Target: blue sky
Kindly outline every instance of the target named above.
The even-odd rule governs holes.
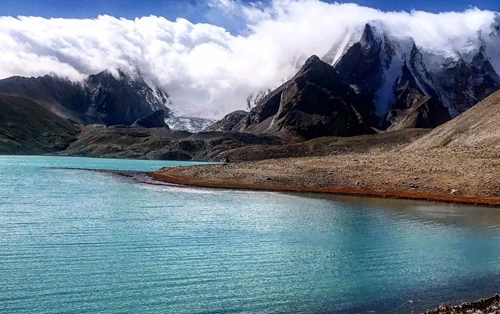
[[[223,27],[235,35],[245,33],[245,22],[237,16],[226,14],[219,9],[215,8],[207,3],[220,0],[187,0],[183,1],[171,0],[149,0],[145,1],[129,0],[88,0],[84,1],[62,0],[1,0],[0,16],[39,16],[47,18],[94,18],[100,15],[108,15],[130,19],[151,15],[162,16],[172,21],[179,17],[185,18],[194,23],[207,23]],[[353,2],[360,5],[379,9],[383,11],[404,11],[419,10],[437,13],[445,11],[463,11],[472,6],[481,9],[500,12],[500,0],[410,0],[356,0],[347,2]],[[231,0],[241,3],[255,2],[255,0]],[[259,0],[265,4],[272,0]],[[334,2],[337,0],[321,0],[325,2]]]
[[[150,0],[146,1],[128,0],[89,0],[83,1],[61,0],[1,0],[0,15],[8,15],[12,16],[27,15],[49,17],[80,18],[92,18],[102,14],[106,14],[118,17],[132,18],[150,15],[160,15],[172,20],[178,17],[183,17],[195,22],[201,22],[218,23],[213,20],[210,8],[206,1],[196,0],[179,1],[173,0]],[[372,0],[356,0],[346,2],[354,2],[361,5],[380,9],[384,11],[409,11],[413,9],[433,12],[452,11],[462,11],[471,6],[500,12],[500,0],[414,0],[410,1]],[[243,2],[252,2],[247,0],[239,0]],[[270,0],[263,0],[264,4]],[[327,2],[334,2],[329,0]]]
[[[108,15],[130,19],[151,15],[162,16],[172,21],[179,17],[185,18],[194,23],[207,23],[223,27],[234,34],[245,33],[245,22],[237,16],[227,14],[216,8],[211,7],[208,3],[219,0],[187,0],[183,1],[173,0],[149,0],[145,1],[129,0],[88,0],[84,1],[62,0],[1,0],[0,16],[41,16],[47,18],[94,18],[100,15]],[[472,6],[482,9],[500,12],[500,0],[410,0],[356,0],[347,2],[353,2],[360,5],[379,9],[383,11],[410,11],[414,9],[431,12],[456,11],[463,11]],[[255,2],[255,0],[231,0],[241,3]],[[272,0],[259,0],[265,4]],[[325,2],[335,2],[335,0],[321,0]]]

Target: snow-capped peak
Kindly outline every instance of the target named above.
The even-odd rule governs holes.
[[[435,45],[417,42],[414,38],[394,29],[384,21],[373,21],[355,26],[347,30],[345,36],[336,42],[322,59],[336,68],[346,80],[360,87],[374,102],[376,115],[382,117],[388,112],[396,96],[395,87],[402,74],[403,66],[407,67],[422,94],[439,98],[453,116],[467,109],[500,87],[500,17],[491,27],[486,37],[479,30],[475,36],[460,38],[450,38],[448,45]]]

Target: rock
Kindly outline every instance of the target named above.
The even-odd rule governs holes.
[[[453,58],[447,59],[438,72],[433,74],[433,79],[436,84],[436,88],[441,91],[442,97],[447,99],[448,105],[455,116],[467,110],[496,91],[500,89],[500,78],[494,69],[485,51],[483,43],[470,62],[466,61],[462,58],[455,60]]]
[[[306,139],[311,139],[324,136],[349,136],[373,133],[364,121],[362,116],[357,109],[361,104],[356,102],[358,98],[355,91],[343,81],[335,69],[322,61],[316,56],[312,56],[305,63],[298,73],[290,80],[268,95],[249,113],[243,126],[242,130],[257,133],[262,132],[296,136]]]
[[[168,128],[168,126],[165,122],[165,112],[162,108],[149,115],[140,118],[135,121],[132,125],[133,126],[137,126],[147,128]]]
[[[151,87],[140,77],[132,77],[120,71],[114,74],[109,71],[103,71],[95,75],[91,75],[79,83],[72,82],[67,79],[49,75],[41,77],[12,77],[0,80],[0,92],[19,95],[34,101],[53,113],[63,118],[72,120],[80,124],[93,124],[97,123],[107,125],[130,125],[139,118],[151,114],[156,110],[163,109],[169,114],[169,109],[165,106],[170,103],[168,95],[157,87]]]
[[[246,119],[248,112],[241,110],[235,111],[227,115],[222,119],[209,126],[205,131],[220,131],[225,132],[238,131],[242,128],[244,123],[244,119]]]
[[[481,299],[477,301],[473,302],[464,302],[459,305],[455,306],[451,306],[443,303],[442,305],[435,309],[426,311],[424,314],[448,314],[463,313],[486,314],[497,314],[500,310],[499,311],[500,303],[500,297],[497,293],[496,295],[490,298],[485,299]]]
[[[372,21],[346,34],[345,38],[335,44],[323,59],[334,66],[344,80],[356,88],[364,98],[366,105],[357,109],[371,126],[383,129],[393,126],[392,130],[404,128],[421,127],[432,128],[443,123],[470,108],[500,88],[500,76],[495,69],[493,61],[497,53],[490,50],[490,41],[498,42],[499,33],[495,24],[490,33],[476,42],[472,41],[467,51],[453,53],[445,56],[417,45],[412,37],[401,38],[393,34],[387,24],[382,21]],[[376,115],[369,116],[371,109]],[[372,106],[368,105],[372,100]]]
[[[362,34],[358,41],[354,43],[336,63],[335,68],[343,78],[346,78],[350,84],[356,84],[363,91],[370,96],[374,96],[378,89],[382,81],[383,72],[382,69],[387,66],[392,61],[393,50],[386,35],[380,32],[376,27],[369,24],[365,24]]]
[[[168,110],[165,106],[168,102],[168,96],[157,88],[154,90],[146,84],[142,78],[133,78],[118,70],[118,76],[113,75],[110,71],[104,71],[95,75],[90,75],[84,82],[85,94],[90,104],[86,114],[101,123],[107,125],[115,125],[119,124],[130,125],[134,123],[138,118],[148,115],[159,109]]]
[[[415,78],[405,63],[401,74],[394,89],[396,99],[388,113],[384,122],[385,126],[391,131],[406,128],[434,128],[450,120],[452,120],[448,111],[436,95],[430,96],[423,91],[417,83]]]

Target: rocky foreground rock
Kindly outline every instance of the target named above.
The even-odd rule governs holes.
[[[500,314],[500,295],[496,294],[496,295],[490,298],[483,299],[473,302],[464,302],[459,305],[451,306],[453,305],[443,304],[437,308],[427,311],[423,314]]]

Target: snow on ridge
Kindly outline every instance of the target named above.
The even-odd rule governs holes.
[[[426,95],[439,95],[443,104],[447,108],[452,116],[456,116],[467,106],[471,106],[484,96],[476,87],[480,87],[488,79],[498,80],[498,76],[487,70],[489,66],[485,62],[490,62],[496,74],[500,75],[500,27],[484,24],[477,32],[463,37],[451,35],[436,42],[432,42],[420,36],[412,36],[419,33],[404,28],[398,29],[392,21],[378,20],[360,23],[356,26],[347,30],[344,36],[324,55],[323,60],[335,67],[348,50],[356,43],[360,43],[365,52],[372,53],[374,48],[380,51],[380,79],[377,83],[377,89],[374,96],[375,112],[377,116],[382,117],[386,115],[395,99],[394,86],[401,74],[405,62],[419,89]],[[486,69],[479,75],[473,71],[470,78],[455,78],[462,63],[476,69]],[[464,79],[469,81],[467,89],[450,86],[454,81],[458,84],[464,84]],[[489,33],[484,29],[494,29]],[[487,32],[489,36],[481,36]]]
[[[180,131],[187,131],[193,133],[197,133],[202,131],[212,124],[216,122],[216,120],[212,119],[197,117],[189,117],[181,116],[179,117],[173,117],[165,119],[165,121],[170,128],[170,129]]]
[[[487,55],[492,65],[496,72],[500,75],[500,31],[495,31],[497,32],[492,32],[490,35],[485,38],[483,36],[483,40],[485,47],[484,47]]]
[[[394,102],[395,96],[393,90],[394,83],[400,75],[404,63],[403,58],[399,55],[392,57],[391,62],[384,72],[383,75],[382,82],[375,96],[376,111],[375,114],[380,117],[385,116],[390,109],[390,105]]]

